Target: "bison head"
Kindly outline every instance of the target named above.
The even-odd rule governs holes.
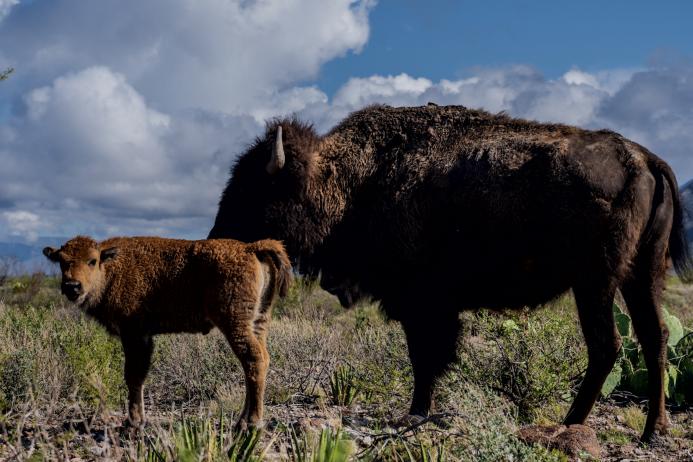
[[[45,247],[42,252],[50,261],[59,263],[62,275],[61,292],[71,301],[81,305],[98,295],[103,286],[104,276],[104,264],[117,256],[117,249],[112,247],[102,249],[97,242],[87,237],[78,236],[65,243],[59,250],[51,247]]]
[[[325,182],[319,166],[320,160],[321,139],[310,126],[294,120],[286,120],[270,123],[263,138],[258,138],[248,151],[239,157],[232,170],[231,177],[222,195],[217,216],[208,238],[231,238],[248,242],[268,238],[278,239],[283,241],[294,263],[300,271],[307,273],[305,264],[329,231],[329,220],[327,213],[330,201],[324,196]]]
[[[360,301],[369,298],[361,289],[358,283],[353,281],[347,277],[337,277],[330,273],[323,271],[320,276],[320,286],[329,293],[337,297],[341,305],[345,308],[352,308]]]

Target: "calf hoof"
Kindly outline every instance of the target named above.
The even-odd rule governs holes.
[[[247,421],[245,418],[240,418],[233,428],[236,433],[257,430],[261,430],[264,426],[264,422],[261,420],[259,420],[252,422]]]
[[[124,420],[122,426],[127,429],[132,429],[137,431],[142,430],[145,426],[147,422],[145,420],[141,419],[136,419],[134,420],[129,417],[128,418]]]

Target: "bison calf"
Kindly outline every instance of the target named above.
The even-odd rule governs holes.
[[[90,238],[78,236],[65,243],[59,250],[47,246],[42,252],[49,260],[60,263],[62,275],[61,289],[63,294],[101,324],[111,333],[120,337],[125,357],[125,379],[129,393],[129,422],[137,427],[144,423],[143,384],[150,365],[153,346],[152,336],[156,334],[186,332],[207,334],[215,325],[222,331],[242,364],[246,382],[245,404],[237,425],[241,428],[260,425],[262,417],[265,380],[269,362],[266,339],[271,306],[276,295],[285,296],[292,275],[289,260],[281,244],[270,239],[247,244],[232,240],[187,241],[149,237],[113,238],[99,243]]]

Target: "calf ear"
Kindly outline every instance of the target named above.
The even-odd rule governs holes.
[[[43,249],[43,253],[50,261],[54,262],[58,262],[59,260],[58,255],[58,251],[55,249],[51,247],[46,247]]]
[[[112,247],[101,250],[100,257],[100,259],[102,263],[115,258],[118,254],[118,249],[115,247]]]

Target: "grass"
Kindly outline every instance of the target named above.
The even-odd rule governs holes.
[[[276,308],[269,341],[271,363],[266,395],[266,429],[257,433],[234,434],[229,430],[242,406],[244,395],[243,372],[222,335],[215,331],[207,335],[157,336],[153,367],[145,386],[145,401],[150,423],[140,433],[121,426],[125,416],[125,388],[122,376],[123,359],[119,341],[60,298],[56,279],[35,275],[5,280],[0,292],[0,459],[35,460],[68,458],[159,461],[180,460],[254,460],[333,461],[347,460],[426,461],[566,460],[563,454],[522,443],[514,434],[523,423],[559,423],[571,402],[586,366],[586,354],[571,297],[563,297],[545,308],[507,313],[462,313],[465,329],[457,363],[441,382],[436,397],[438,419],[412,430],[394,429],[391,424],[407,411],[412,388],[412,376],[404,336],[398,324],[388,322],[372,304],[345,311],[335,299],[313,285],[300,280]],[[638,404],[614,409],[606,402],[599,405],[593,421],[602,442],[614,448],[633,446],[635,431],[640,431],[645,414]],[[667,307],[690,327],[693,290],[676,284],[667,294]],[[672,454],[654,447],[652,457],[665,460],[693,450],[689,431],[675,431]],[[612,426],[614,412],[619,414],[627,432]],[[684,428],[693,416],[684,413],[679,427]]]
[[[628,434],[621,431],[617,429],[606,429],[608,430],[598,432],[598,437],[600,442],[604,443],[621,444],[619,445],[627,444],[631,442],[631,438]]]
[[[645,425],[646,419],[646,415],[640,407],[632,405],[619,409],[619,414],[624,424],[631,429],[636,431],[639,435],[643,432]]]

